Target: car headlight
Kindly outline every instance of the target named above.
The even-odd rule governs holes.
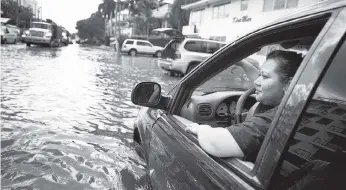
[[[30,32],[28,30],[24,32],[24,34],[29,36],[30,34]]]

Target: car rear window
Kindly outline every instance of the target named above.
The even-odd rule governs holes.
[[[189,51],[203,53],[208,53],[212,54],[218,50],[226,44],[216,42],[202,41],[192,41],[192,40],[187,42],[186,43],[184,46],[185,49]]]
[[[134,44],[134,41],[130,40],[129,40],[124,44]]]

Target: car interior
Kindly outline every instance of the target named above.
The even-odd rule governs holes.
[[[202,92],[206,90],[202,88],[200,93],[197,88],[191,99],[186,102],[181,110],[180,116],[186,119],[199,124],[206,124],[215,127],[226,127],[235,124],[235,120],[234,116],[238,100],[246,89],[236,88],[231,88],[228,90],[223,88],[210,92]],[[260,51],[266,50],[271,51],[277,49],[292,51],[296,51],[304,56],[307,51],[315,39],[311,37],[304,38],[290,41],[284,41],[276,44],[272,44],[262,47]],[[213,88],[219,84],[215,83],[225,83],[225,80],[232,80],[232,78],[226,75],[232,75],[232,69],[226,69],[225,71],[215,76],[214,78],[202,85],[213,86]],[[243,119],[246,118],[249,111],[257,102],[253,93],[247,99],[244,104],[242,112],[243,112]],[[262,65],[261,61],[265,60],[266,57],[256,58],[258,52],[248,57],[253,60],[257,61],[257,65]],[[250,82],[243,78],[238,78],[239,82],[249,88],[253,87]]]
[[[239,89],[235,88],[227,90],[223,89],[217,90],[219,83],[228,76],[232,75],[233,65],[210,77],[202,85],[198,86],[192,94],[191,98],[184,103],[179,114],[173,116],[186,126],[192,123],[205,124],[215,127],[226,127],[234,124],[235,119],[234,115],[237,105],[239,99],[246,89]],[[257,61],[259,66],[261,66],[267,54],[271,51],[276,49],[294,51],[299,52],[304,58],[307,53],[326,22],[326,19],[321,19],[321,21],[311,26],[310,30],[304,30],[305,34],[298,38],[294,39],[282,39],[278,41],[265,44],[259,47],[257,52],[247,56]],[[331,79],[326,79],[327,82],[318,91],[327,90],[324,92],[334,92],[339,98],[335,96],[328,101],[320,96],[313,99],[318,101],[321,108],[327,108],[322,104],[335,105],[328,108],[337,108],[333,111],[338,114],[346,112],[345,102],[346,92],[341,90],[340,86],[335,87]],[[344,114],[343,122],[339,119],[334,121],[338,124],[329,127],[338,128],[334,130],[335,141],[345,149],[345,137],[346,126],[345,126],[346,114]],[[227,158],[218,159],[217,160],[231,167],[235,165],[245,171],[250,173],[254,166],[254,163],[242,161],[241,159]],[[254,95],[250,95],[244,103],[243,110],[243,119],[251,116],[256,113],[256,100]],[[206,92],[200,87],[210,82],[210,86],[216,87],[215,91]],[[340,81],[345,81],[345,75],[341,72],[346,68],[340,68],[337,77]],[[322,122],[331,121],[331,119],[323,120],[327,115],[327,111],[325,115],[321,114],[314,120]],[[247,82],[247,90],[253,87],[244,78],[237,81],[243,84]],[[311,127],[302,127],[301,131],[306,131],[310,132],[317,129],[311,129]],[[289,173],[293,170],[290,163],[284,170]],[[302,137],[299,142],[296,138],[295,143],[302,143]],[[228,79],[235,80],[234,78],[228,77]],[[339,130],[338,134],[335,134],[336,130]],[[342,132],[343,138],[339,138]],[[297,166],[301,163],[293,163]],[[295,170],[300,167],[294,167]],[[224,73],[224,77],[220,76]],[[308,110],[306,115],[309,115]],[[310,160],[305,158],[305,161]],[[340,127],[342,124],[344,127]]]

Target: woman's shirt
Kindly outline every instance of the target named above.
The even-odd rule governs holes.
[[[277,106],[273,108],[261,105],[264,106],[260,109],[260,113],[256,114],[252,117],[245,121],[239,124],[228,127],[227,128],[237,143],[244,154],[244,159],[247,161],[253,162],[255,161],[262,143],[270,125],[275,114],[277,110]]]

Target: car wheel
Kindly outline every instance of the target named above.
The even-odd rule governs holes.
[[[129,55],[134,56],[136,56],[137,52],[135,49],[133,49],[129,51]]]
[[[174,76],[176,74],[172,71],[169,71],[168,75],[169,73],[169,76]]]
[[[7,40],[5,38],[3,41],[3,44],[7,44]]]
[[[187,70],[186,74],[190,73],[198,64],[193,64],[189,66]]]
[[[160,57],[162,56],[162,52],[161,51],[157,51],[155,54],[155,56],[159,58]]]
[[[26,43],[26,46],[29,47],[32,45],[30,43]]]

